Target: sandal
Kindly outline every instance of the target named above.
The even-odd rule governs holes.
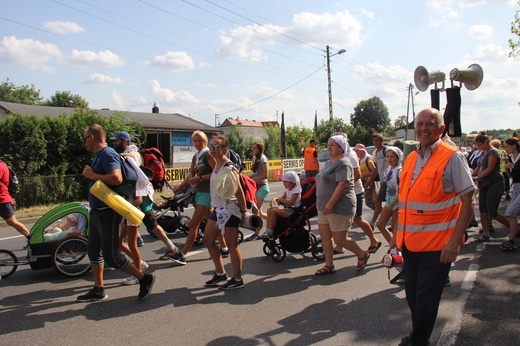
[[[172,252],[168,250],[165,251],[167,252],[163,255],[159,257],[159,260],[163,261],[167,261],[170,260],[169,256],[167,255],[172,254]]]
[[[489,236],[481,235],[479,237],[475,239],[475,242],[486,242],[490,241],[490,237]]]
[[[335,273],[335,269],[333,265],[331,266],[329,266],[325,265],[324,267],[320,269],[315,272],[315,275],[319,276],[324,275],[331,274]]]
[[[516,249],[516,247],[514,243],[515,242],[511,240],[507,240],[509,241],[506,241],[500,245],[500,249],[507,252],[512,251]]]
[[[382,246],[382,242],[378,242],[377,245],[373,246],[370,246],[367,250],[368,253],[376,253],[378,249]]]
[[[366,254],[364,258],[359,258],[358,256],[357,268],[356,266],[356,271],[360,272],[360,271],[364,270],[367,264],[369,257],[370,259],[370,254],[369,252],[365,252]]]

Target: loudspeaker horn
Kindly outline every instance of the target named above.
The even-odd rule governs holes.
[[[476,64],[472,64],[466,69],[460,70],[455,68],[450,71],[450,79],[453,81],[457,81],[464,84],[468,90],[473,90],[477,89],[480,85],[483,79],[483,70],[480,65]]]
[[[444,87],[445,73],[438,70],[433,71],[429,72],[424,66],[419,66],[415,69],[414,76],[414,81],[417,89],[423,92],[427,90],[429,85],[435,83],[442,82]]]

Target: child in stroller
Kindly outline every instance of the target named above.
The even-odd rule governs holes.
[[[276,220],[272,236],[268,238],[263,238],[264,244],[263,251],[265,255],[271,257],[274,262],[282,262],[286,256],[286,252],[299,253],[311,250],[313,257],[318,258],[320,250],[317,246],[317,241],[316,237],[311,231],[310,218],[317,216],[316,201],[316,193],[315,178],[311,177],[301,182],[301,202],[298,207],[284,208],[293,210],[288,217],[277,217]]]
[[[273,236],[274,231],[273,231],[276,225],[278,217],[284,218],[288,218],[294,213],[295,209],[299,207],[301,203],[301,189],[299,177],[293,170],[283,173],[282,180],[285,190],[281,198],[275,198],[270,202],[270,206],[267,211],[266,231],[260,236],[263,238],[269,238]]]

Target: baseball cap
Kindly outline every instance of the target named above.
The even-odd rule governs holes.
[[[130,137],[129,133],[128,133],[124,131],[119,131],[121,132],[116,133],[116,135],[112,137],[108,138],[113,141],[117,139],[121,139],[126,140],[129,142],[131,141],[131,137]]]

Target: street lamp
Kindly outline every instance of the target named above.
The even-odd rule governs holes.
[[[328,81],[328,88],[329,110],[329,120],[330,124],[331,136],[333,136],[334,132],[334,122],[333,118],[332,101],[331,80],[330,59],[330,57],[341,54],[345,53],[347,51],[344,49],[340,49],[337,53],[330,55],[330,48],[327,44],[326,49],[327,73]]]

